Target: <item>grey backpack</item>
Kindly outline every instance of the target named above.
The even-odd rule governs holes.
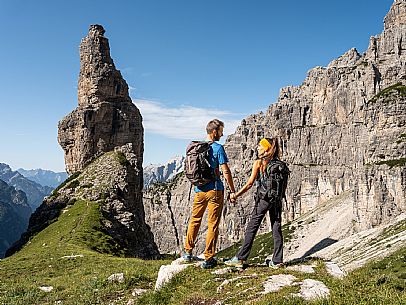
[[[192,141],[187,147],[186,152],[185,164],[184,168],[185,174],[192,184],[196,186],[202,186],[212,181],[216,180],[215,170],[211,168],[209,160],[211,147],[210,146],[213,142]]]

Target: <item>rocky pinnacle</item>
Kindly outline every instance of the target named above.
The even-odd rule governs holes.
[[[108,39],[103,36],[105,31],[101,25],[91,25],[87,36],[82,39],[80,46],[80,71],[78,85],[78,107],[58,123],[58,140],[65,153],[65,159],[66,171],[70,174],[83,169],[86,164],[101,154],[127,144],[131,143],[138,160],[139,169],[142,174],[143,142],[143,130],[141,114],[130,98],[128,92],[128,86],[121,74],[116,68],[110,54]]]

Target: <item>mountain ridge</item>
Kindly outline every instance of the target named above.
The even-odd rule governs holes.
[[[27,196],[22,190],[16,190],[13,186],[9,186],[7,183],[0,179],[0,258],[4,257],[6,251],[13,243],[19,239],[21,234],[25,231],[28,225],[28,221],[32,210],[31,209],[27,202]]]
[[[23,175],[25,177],[32,181],[33,181],[43,186],[48,186],[54,188],[55,188],[63,182],[68,176],[66,172],[56,172],[39,168],[35,169],[29,169],[29,170],[21,168],[18,168],[16,171]]]
[[[11,186],[15,187],[16,189],[21,190],[27,195],[28,203],[31,207],[33,211],[41,204],[45,196],[49,195],[53,189],[52,187],[39,185],[40,184],[25,177],[17,171],[12,171],[9,165],[4,163],[0,163],[0,179],[1,179]]]
[[[183,165],[185,158],[184,156],[175,156],[163,164],[150,164],[144,167],[143,170],[144,188],[149,188],[153,184],[157,182],[165,182],[174,178],[178,174],[183,171]]]

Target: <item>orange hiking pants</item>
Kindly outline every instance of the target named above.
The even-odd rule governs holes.
[[[216,243],[218,237],[221,214],[224,202],[224,191],[211,190],[207,192],[199,192],[195,194],[191,217],[188,228],[185,245],[185,251],[190,253],[195,246],[195,242],[205,210],[208,206],[208,229],[206,239],[206,245],[204,253],[205,259],[208,260],[215,256]]]

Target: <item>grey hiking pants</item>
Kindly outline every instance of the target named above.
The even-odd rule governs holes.
[[[275,264],[283,262],[283,239],[281,225],[281,204],[273,204],[265,200],[259,199],[256,203],[251,215],[246,231],[243,244],[236,256],[241,260],[247,260],[251,250],[255,236],[259,228],[264,217],[269,210],[270,217],[271,223],[274,242],[274,250],[272,260]]]

